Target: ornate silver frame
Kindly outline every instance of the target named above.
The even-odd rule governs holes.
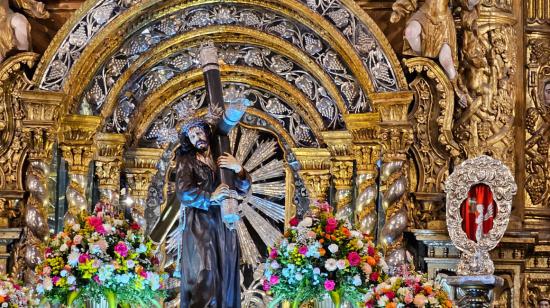
[[[494,266],[488,252],[495,248],[505,233],[509,221],[512,205],[512,199],[518,189],[510,170],[500,161],[487,156],[481,156],[476,158],[467,160],[458,166],[445,182],[446,200],[446,219],[449,235],[454,245],[462,252],[460,261],[457,267],[457,274],[462,275],[492,275],[494,271]],[[497,213],[494,219],[493,227],[486,236],[477,243],[469,239],[462,228],[461,205],[472,186],[478,184],[484,184],[490,187],[493,194],[493,198],[497,205]]]

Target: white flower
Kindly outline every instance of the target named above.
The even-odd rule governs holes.
[[[352,236],[353,237],[358,238],[362,238],[362,234],[358,231],[354,230],[350,232]]]
[[[132,260],[127,260],[126,263],[127,267],[130,268],[134,268],[135,264],[136,263]]]
[[[303,279],[303,275],[300,273],[296,273],[295,275],[295,279],[299,281],[301,281]]]
[[[313,222],[311,217],[307,217],[303,219],[298,225],[298,227],[303,227],[308,228],[312,226]]]
[[[361,277],[359,275],[355,275],[353,278],[353,285],[356,286],[361,286],[362,284]]]
[[[359,248],[363,248],[364,247],[364,243],[360,240],[358,240],[357,243],[357,247]]]
[[[53,288],[53,284],[51,279],[50,277],[46,277],[43,282],[44,289],[48,291],[49,291]]]
[[[342,270],[346,268],[347,266],[346,260],[342,259],[341,259],[337,261],[337,265],[338,269]]]
[[[328,246],[329,251],[334,254],[334,253],[338,252],[339,248],[338,245],[334,244],[332,244]]]
[[[389,301],[388,297],[386,295],[382,295],[384,296],[381,296],[379,300],[377,301],[377,305],[380,306],[385,307],[386,305]]]
[[[383,272],[388,273],[389,271],[389,267],[383,258],[380,258],[379,263],[380,266]]]
[[[320,275],[320,269],[317,267],[313,269],[313,273],[316,275]]]
[[[325,263],[325,268],[329,271],[335,271],[337,268],[337,261],[335,259],[331,258],[329,258]]]
[[[110,224],[103,224],[104,229],[109,233],[111,233],[113,228]]]
[[[59,249],[59,250],[63,252],[68,250],[68,247],[65,243],[61,245]]]
[[[394,276],[390,278],[390,284],[393,285],[397,282],[396,281],[401,277],[399,277]]]
[[[75,224],[72,226],[72,230],[76,232],[78,232],[80,230],[80,226],[79,224]]]
[[[280,268],[280,267],[279,263],[275,260],[271,263],[271,268],[276,270],[276,269]]]

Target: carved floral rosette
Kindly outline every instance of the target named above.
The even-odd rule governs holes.
[[[446,219],[449,235],[453,243],[462,253],[457,269],[458,275],[491,275],[494,271],[494,266],[488,252],[495,248],[505,233],[509,220],[512,207],[512,199],[517,191],[517,186],[510,170],[500,161],[484,155],[476,158],[467,160],[460,164],[448,178],[445,184],[446,196]],[[491,190],[498,209],[493,221],[493,228],[478,242],[469,239],[462,227],[461,205],[468,196],[469,189],[476,184],[486,184]]]

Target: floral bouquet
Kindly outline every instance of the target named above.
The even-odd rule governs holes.
[[[29,307],[38,305],[38,302],[34,295],[32,290],[25,287],[20,286],[16,281],[9,277],[0,275],[0,307],[18,308],[19,307]]]
[[[66,303],[70,307],[75,301],[80,303],[86,300],[97,301],[102,298],[106,298],[110,307],[115,307],[119,304],[133,307],[139,305],[143,307],[154,305],[160,307],[157,298],[164,296],[163,283],[167,276],[158,272],[156,268],[159,263],[158,259],[154,256],[152,242],[146,239],[143,231],[137,223],[130,223],[124,219],[123,215],[114,213],[110,204],[100,202],[96,206],[93,215],[81,214],[77,223],[65,225],[64,231],[52,237],[45,252],[45,262],[34,269],[40,278],[36,289],[39,294],[43,294],[43,301]]]
[[[336,307],[340,307],[342,299],[353,303],[364,302],[364,294],[368,291],[370,286],[376,285],[386,278],[386,265],[378,251],[364,234],[352,229],[348,222],[336,219],[332,213],[332,208],[326,203],[318,203],[312,209],[311,213],[301,221],[294,217],[290,222],[291,227],[285,232],[284,237],[278,245],[269,249],[269,256],[266,262],[263,280],[263,289],[275,298],[269,306],[274,307],[280,302],[285,300],[293,302],[293,307],[297,307],[303,302],[322,298],[329,294]]]
[[[421,275],[416,273],[408,273],[401,277],[392,277],[381,283],[367,293],[365,305],[368,308],[411,308],[415,307],[436,308],[449,308],[453,307],[452,301],[448,297],[447,293],[437,284]]]

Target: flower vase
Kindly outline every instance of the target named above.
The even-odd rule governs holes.
[[[99,299],[101,300],[86,300],[85,304],[86,308],[110,308],[109,305],[108,301],[104,298]]]

